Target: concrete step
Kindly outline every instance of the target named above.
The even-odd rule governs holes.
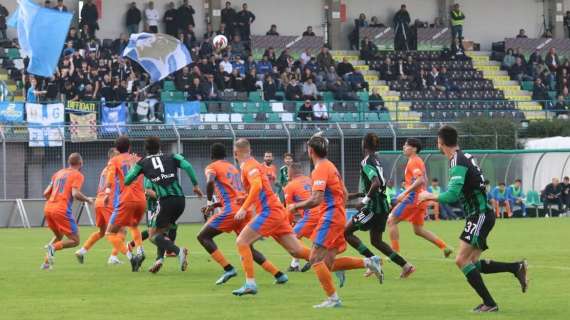
[[[493,82],[494,86],[520,86],[520,83],[517,81],[513,80],[510,80],[506,81],[499,81]]]
[[[499,65],[482,65],[476,66],[478,65],[474,65],[475,69],[482,71],[501,71]]]
[[[379,76],[376,74],[365,74],[364,77],[366,81],[368,81],[379,80]]]
[[[372,92],[373,90],[377,90],[382,96],[383,94],[388,92],[389,91],[389,87],[385,85],[370,85],[370,82],[369,85],[369,91]]]
[[[359,59],[359,55],[358,54],[356,55],[333,55],[333,59],[338,62],[342,61],[345,57],[348,61],[354,60],[358,60]]]
[[[354,69],[358,71],[369,71],[369,66],[367,65],[355,65],[353,64]]]
[[[408,112],[390,112],[391,119],[394,121],[400,121],[419,122],[421,119],[421,113],[417,112],[410,111]]]
[[[383,85],[387,85],[386,81],[384,80],[370,80],[372,81],[368,81],[369,85],[370,86]]]
[[[492,82],[499,81],[506,81],[510,80],[510,77],[507,75],[486,75],[485,78],[494,81]]]
[[[513,94],[505,94],[505,98],[509,100],[516,101],[531,101],[531,96],[527,95]]]
[[[516,85],[494,85],[494,88],[500,90],[513,92],[517,91],[521,91],[520,86]]]
[[[332,50],[330,51],[331,55],[359,55],[359,51],[355,50]]]

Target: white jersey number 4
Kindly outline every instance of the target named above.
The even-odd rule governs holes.
[[[153,157],[152,159],[151,157],[152,164],[154,169],[159,169],[161,173],[165,173],[163,172],[165,171],[161,160],[159,157]]]

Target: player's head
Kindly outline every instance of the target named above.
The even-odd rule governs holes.
[[[364,137],[362,141],[362,147],[365,152],[373,153],[378,151],[380,148],[380,138],[374,133],[367,133]]]
[[[125,153],[130,151],[130,141],[128,137],[123,135],[124,136],[119,136],[115,141],[115,147],[119,153]]]
[[[109,147],[108,154],[108,159],[112,159],[115,156],[119,154],[118,150],[114,147],[110,148]]]
[[[270,151],[265,151],[264,156],[264,161],[267,166],[271,165],[274,159],[273,157],[273,153]]]
[[[285,153],[283,156],[283,158],[285,165],[289,166],[294,162],[294,158],[292,153]]]
[[[80,169],[82,167],[83,163],[82,156],[78,153],[71,153],[68,158],[68,162],[69,166],[76,169]]]
[[[422,145],[420,141],[420,140],[413,138],[408,138],[405,143],[403,147],[403,151],[405,156],[409,157],[420,153],[422,149]]]
[[[214,143],[211,147],[211,159],[214,160],[220,160],[225,159],[227,155],[225,146],[221,143]]]
[[[555,187],[556,186],[560,183],[560,180],[559,179],[555,177],[556,178],[552,178],[552,183]]]
[[[438,141],[438,148],[443,154],[447,150],[457,147],[458,143],[458,134],[457,130],[453,127],[448,125],[444,125],[439,129],[437,141]]]
[[[251,147],[250,143],[247,139],[243,138],[239,138],[234,144],[234,157],[240,162],[247,159],[247,158],[251,156]]]
[[[303,173],[303,169],[300,163],[298,162],[292,162],[288,167],[288,176],[289,180],[291,180],[298,176],[302,175]]]
[[[506,186],[505,182],[499,182],[498,186],[500,190],[503,190],[507,187]]]
[[[158,154],[160,151],[160,138],[155,136],[150,136],[145,139],[144,146],[145,150],[149,155]]]
[[[438,186],[439,182],[437,178],[433,178],[431,182],[432,186]]]
[[[319,159],[326,158],[328,149],[328,140],[320,135],[314,135],[308,140],[307,145],[308,154],[310,159],[314,162]]]
[[[514,185],[518,188],[520,188],[522,184],[522,180],[518,178],[516,180],[515,178]]]
[[[566,176],[563,178],[563,182],[566,184],[570,183],[570,177]]]

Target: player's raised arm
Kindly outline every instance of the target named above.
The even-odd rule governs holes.
[[[467,172],[467,168],[463,166],[457,165],[450,169],[450,175],[451,177],[449,182],[447,191],[441,193],[437,199],[438,202],[445,203],[453,203],[457,202],[462,191],[463,186],[465,182],[465,177]]]
[[[125,177],[124,184],[126,185],[130,185],[142,172],[143,167],[137,163],[128,171],[128,172],[126,176]]]

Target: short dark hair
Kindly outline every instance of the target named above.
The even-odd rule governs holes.
[[[501,181],[501,182],[498,183],[499,186],[506,186],[506,183]]]
[[[211,159],[218,160],[225,159],[227,155],[225,146],[221,143],[214,143],[211,147]]]
[[[284,153],[283,158],[285,158],[289,157],[293,159],[294,159],[294,157],[292,153]]]
[[[363,139],[363,144],[364,148],[370,151],[377,152],[380,148],[380,138],[374,133],[370,132],[365,135]]]
[[[129,151],[130,149],[130,141],[128,137],[124,135],[120,136],[115,140],[115,146],[117,150],[121,153],[124,153]]]
[[[518,182],[522,183],[522,180],[519,178],[518,178],[514,180],[516,181],[514,182]],[[566,176],[566,178],[567,178],[567,177]]]
[[[160,138],[156,136],[150,136],[145,139],[144,146],[145,149],[148,154],[155,154],[159,153],[160,149]]]
[[[437,182],[440,181],[436,178],[433,178],[432,181],[433,182]]]
[[[328,143],[327,139],[321,136],[312,136],[307,143],[307,146],[313,149],[313,150],[319,157],[323,158],[327,156]]]
[[[443,125],[438,131],[438,138],[440,138],[442,142],[442,144],[448,147],[453,147],[457,146],[458,134],[457,130],[453,127],[448,125]]]
[[[416,148],[416,153],[418,154],[421,152],[422,148],[422,146],[421,141],[415,138],[408,138],[405,143],[412,147]]]
[[[565,180],[570,180],[570,177],[566,176],[562,179]]]

